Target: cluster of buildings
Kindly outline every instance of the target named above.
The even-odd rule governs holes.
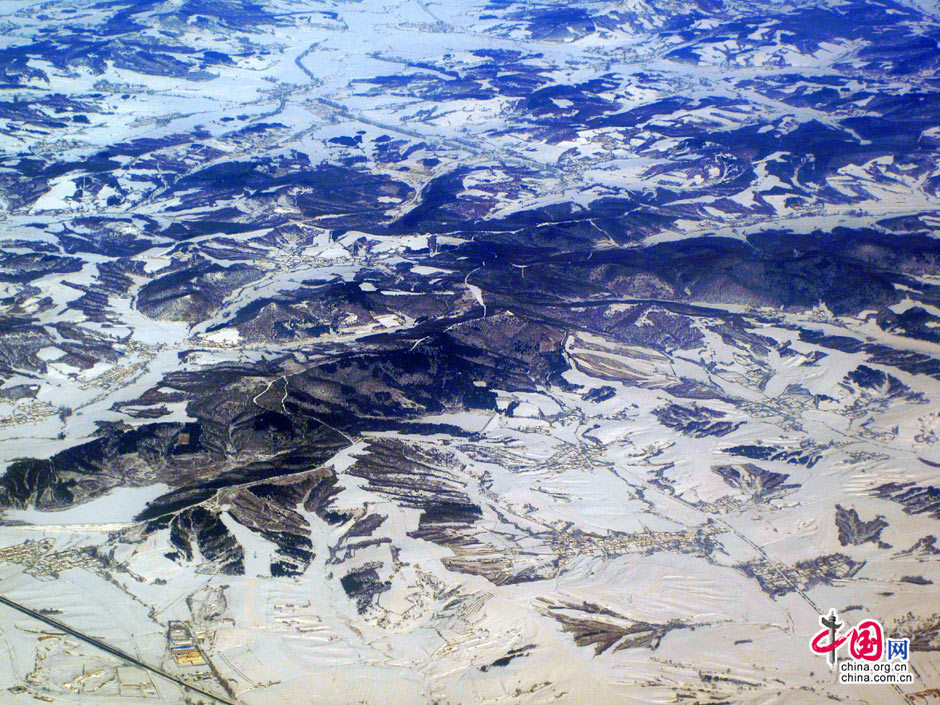
[[[25,399],[13,403],[11,414],[4,416],[0,416],[0,428],[22,424],[35,423],[39,423],[50,417],[55,415],[58,411],[56,407],[46,402],[34,399]]]
[[[720,525],[710,521],[700,526],[676,531],[655,531],[649,530],[631,533],[611,532],[606,535],[602,535],[573,530],[554,532],[549,538],[550,545],[561,556],[569,556],[601,553],[607,556],[629,553],[651,553],[661,551],[668,551],[686,553],[709,553],[711,538],[725,531]]]
[[[933,688],[908,694],[906,697],[911,702],[924,702],[929,698],[935,698],[940,699],[940,689]]]
[[[794,591],[802,592],[819,584],[853,577],[865,563],[854,561],[844,554],[835,553],[800,562],[792,567],[775,561],[756,560],[739,566],[748,576],[756,579],[764,591],[774,597],[781,596]]]
[[[187,626],[181,622],[175,621],[169,623],[168,634],[168,648],[178,666],[202,666],[207,664],[197,647]]]
[[[80,387],[84,390],[95,388],[102,389],[109,392],[124,388],[146,371],[149,362],[145,360],[125,365],[117,365],[89,380],[81,383]]]
[[[304,605],[295,605],[291,603],[274,603],[273,608],[274,614],[273,621],[284,628],[296,631],[303,634],[328,631],[328,627],[322,624],[321,620],[312,611],[309,602]]]
[[[49,538],[45,538],[38,541],[28,540],[16,545],[0,548],[0,562],[14,563],[25,567],[25,572],[40,580],[47,581],[56,579],[65,570],[77,568],[94,569],[101,566],[101,561],[92,547],[76,547],[56,552],[51,551],[56,540]]]

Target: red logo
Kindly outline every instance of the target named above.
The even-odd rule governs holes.
[[[882,658],[884,638],[881,626],[877,621],[869,619],[858,624],[850,633],[849,651],[852,658],[858,660],[878,661]]]
[[[831,610],[828,616],[820,616],[820,623],[824,628],[814,636],[810,644],[811,651],[816,654],[829,655],[828,661],[831,668],[835,669],[839,648],[848,640],[849,656],[857,661],[863,660],[877,662],[881,660],[884,650],[884,637],[882,627],[878,621],[870,619],[863,621],[843,634],[839,633],[844,624],[838,621],[835,611]]]
[[[828,628],[818,633],[811,642],[811,650],[817,654],[825,654],[836,650],[848,639],[848,635],[834,640],[833,641]],[[827,637],[831,640],[827,643],[822,643]]]

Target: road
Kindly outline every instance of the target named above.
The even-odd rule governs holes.
[[[711,519],[742,541],[758,554],[763,562],[772,568],[779,578],[788,583],[799,597],[809,606],[816,615],[822,615],[826,612],[786,573],[780,570],[781,562],[768,554],[764,547],[753,540],[720,516],[713,516]],[[640,485],[645,489],[679,505],[694,515],[701,515],[701,508],[679,496],[669,492],[650,482],[643,477],[625,468],[616,469],[611,464],[610,471],[633,490]],[[580,419],[580,428],[588,427],[588,423],[582,411],[576,407],[572,408],[556,395],[548,394],[557,404],[571,415]],[[581,454],[592,466],[602,470],[603,468],[594,464],[589,452],[590,447],[585,442],[583,436],[576,436],[577,443],[581,448]],[[907,702],[906,695],[901,687],[892,683],[892,687],[901,698],[903,702]],[[674,515],[673,520],[679,521],[679,515]]]
[[[237,705],[233,701],[206,691],[160,669],[145,663],[133,656],[96,638],[78,631],[46,615],[40,613],[5,597],[0,596],[0,603],[74,637],[133,665],[148,671],[174,683],[185,689],[225,705]]]

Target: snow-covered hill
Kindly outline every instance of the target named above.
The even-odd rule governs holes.
[[[136,0],[46,2],[11,0],[0,11],[0,593],[207,691],[201,695],[13,611],[0,620],[0,701],[14,703],[149,703],[218,698],[247,705],[294,703],[896,703],[940,685],[940,547],[940,159],[940,13],[932,2],[524,2]],[[807,645],[830,608],[849,624],[878,618],[890,637],[910,637],[912,683],[843,686]]]

